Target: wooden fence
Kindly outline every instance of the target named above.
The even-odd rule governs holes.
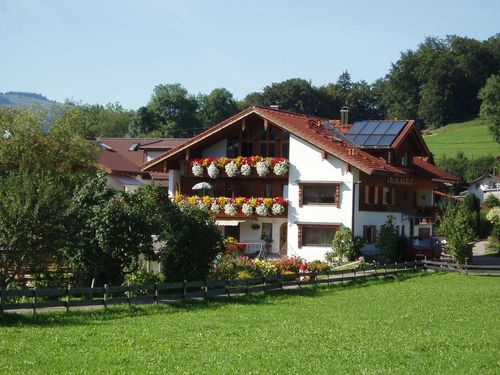
[[[105,307],[121,304],[141,304],[150,303],[154,304],[175,302],[193,299],[239,296],[262,292],[267,293],[274,291],[293,289],[304,286],[337,284],[360,279],[379,277],[387,277],[410,272],[416,272],[422,269],[422,262],[409,262],[382,266],[372,265],[355,270],[342,270],[276,275],[237,280],[217,280],[158,283],[142,285],[130,285],[94,287],[67,287],[62,289],[48,288],[29,288],[0,290],[0,313],[11,311],[20,312],[31,312],[35,313],[39,310],[65,310],[94,307]]]
[[[451,261],[439,261],[423,260],[422,262],[423,266],[427,269],[449,272],[457,272],[462,273],[466,275],[468,274],[489,275],[495,276],[500,275],[500,266],[496,265],[472,265],[467,263],[463,264],[458,264]]]

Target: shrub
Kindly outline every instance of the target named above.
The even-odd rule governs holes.
[[[293,257],[291,258],[282,258],[274,261],[274,265],[276,266],[278,274],[279,273],[284,274],[285,272],[298,273],[300,269],[300,267],[304,262],[302,258],[298,257]]]
[[[440,233],[446,238],[448,247],[447,252],[459,263],[464,263],[466,258],[470,258],[472,255],[472,247],[469,243],[473,240],[474,236],[473,228],[471,227],[467,212],[463,207],[459,206],[460,207],[450,207],[446,212],[441,222],[439,229]]]
[[[493,195],[489,195],[483,202],[483,205],[486,206],[490,208],[499,207],[500,205],[500,201],[497,197]]]
[[[235,278],[239,280],[248,279],[253,278],[255,276],[253,275],[247,271],[243,271],[245,270],[238,272]]]
[[[378,248],[380,256],[388,260],[392,260],[395,259],[398,247],[398,233],[397,229],[395,225],[395,217],[392,215],[388,215],[386,223],[380,226],[380,230],[376,242],[376,247]]]
[[[315,260],[308,263],[307,266],[308,271],[313,272],[321,272],[326,271],[330,269],[330,264],[326,262],[323,262],[319,260]]]
[[[224,254],[218,256],[215,261],[213,266],[210,271],[209,276],[210,279],[222,280],[233,279],[237,278],[240,272],[246,272],[252,276],[256,276],[257,272],[253,262],[250,258],[246,257],[236,257],[232,255],[228,254]]]
[[[344,228],[336,232],[335,236],[332,242],[332,251],[327,252],[325,256],[326,260],[331,264],[335,264],[337,260],[339,262],[345,262],[351,260],[360,255],[362,246],[363,246],[363,241],[361,237],[357,236],[353,238],[351,230],[348,228]]]
[[[257,258],[253,260],[253,264],[255,268],[255,270],[258,276],[266,276],[270,275],[275,274],[277,273],[277,269],[276,265],[272,262]]]
[[[125,282],[129,284],[140,285],[155,283],[158,283],[162,281],[160,275],[149,272],[143,267],[139,267],[131,272],[125,275]]]

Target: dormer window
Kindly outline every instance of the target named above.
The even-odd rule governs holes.
[[[405,151],[402,156],[401,159],[401,165],[404,167],[408,167],[410,166],[409,157],[409,153]]]

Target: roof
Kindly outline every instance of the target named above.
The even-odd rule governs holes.
[[[418,169],[425,175],[426,175],[435,181],[454,183],[458,181],[458,178],[440,169],[434,165],[430,163],[426,157],[415,156],[413,159],[413,165]]]
[[[340,125],[339,121],[313,116],[299,114],[258,106],[252,106],[197,135],[186,142],[168,151],[151,161],[142,165],[141,170],[153,170],[154,166],[172,157],[193,145],[234,124],[239,120],[253,113],[258,115],[296,136],[310,143],[324,151],[355,167],[368,174],[377,173],[394,173],[404,175],[408,173],[404,170],[394,166],[362,150],[344,138],[335,136],[323,125],[325,121],[340,130],[348,128],[347,126]],[[337,135],[342,135],[341,131]]]
[[[483,179],[488,178],[492,178],[496,180],[500,180],[500,177],[490,174],[485,174],[481,176],[470,182],[470,184],[476,183],[477,182]]]
[[[98,165],[109,174],[117,172],[122,173],[139,174],[146,175],[150,172],[141,171],[140,167],[144,161],[144,150],[167,150],[177,146],[187,141],[189,139],[181,138],[178,139],[174,138],[101,138],[97,143],[104,145],[108,147],[101,147],[103,151],[98,161]],[[161,179],[165,179],[163,174],[154,174]],[[135,144],[137,146],[135,151],[130,150],[131,146]]]

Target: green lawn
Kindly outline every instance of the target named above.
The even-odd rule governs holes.
[[[200,302],[176,306],[144,307],[133,309],[117,308],[110,311],[29,315],[23,316],[4,316],[0,322],[0,373],[191,373],[273,373],[376,374],[403,373],[498,374],[500,367],[500,278],[452,274],[431,274],[390,281],[374,281],[351,286],[323,288],[304,288],[296,292],[271,296],[256,296],[217,302]]]
[[[500,155],[500,144],[494,141],[489,133],[487,123],[475,118],[475,120],[459,123],[450,124],[441,128],[434,130],[428,135],[423,136],[433,155],[437,158],[444,154],[448,157],[456,157],[457,152],[463,152],[468,157],[477,157],[491,155],[495,156]]]

